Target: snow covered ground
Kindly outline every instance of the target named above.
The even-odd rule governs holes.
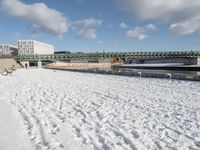
[[[85,150],[89,149],[118,150],[123,150],[168,149],[200,149],[200,83],[183,81],[126,77],[107,75],[88,74],[38,69],[30,69],[26,70],[22,69],[17,71],[11,76],[0,76],[0,150],[17,149],[48,149]]]

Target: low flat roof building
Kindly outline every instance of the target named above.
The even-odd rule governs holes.
[[[18,55],[18,50],[17,46],[12,45],[8,44],[0,44],[0,56],[4,57],[5,56],[10,57]]]
[[[54,54],[54,46],[49,44],[43,43],[38,41],[32,40],[19,40],[18,43],[18,54],[21,55],[41,55],[50,54]]]

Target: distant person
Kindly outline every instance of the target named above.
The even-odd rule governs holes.
[[[26,62],[25,66],[26,70],[28,68],[28,64]]]

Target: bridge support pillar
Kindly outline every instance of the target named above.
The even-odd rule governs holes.
[[[197,65],[200,65],[200,57],[197,57]]]
[[[38,68],[42,68],[42,62],[40,61],[39,60],[37,64]]]

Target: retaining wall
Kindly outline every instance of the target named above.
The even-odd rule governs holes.
[[[198,58],[186,57],[188,58],[181,58],[178,57],[174,58],[149,58],[139,59],[133,60],[133,63],[146,64],[153,64],[160,63],[158,64],[163,63],[184,63],[184,65],[195,65],[200,64],[200,60],[199,60],[200,58],[196,57]]]
[[[0,72],[4,72],[5,68],[10,69],[12,66],[13,64],[15,67],[16,68],[21,68],[21,66],[12,58],[0,58]]]
[[[92,70],[86,69],[71,69],[61,68],[51,67],[51,68],[49,67],[45,67],[45,69],[61,70],[66,71],[78,72],[89,73],[93,73],[102,74],[113,75],[130,76],[137,77],[154,78],[161,78],[170,79],[183,80],[196,81],[200,81],[200,75],[196,75],[180,74],[163,73],[154,73],[138,72],[117,72],[101,70],[97,70],[91,69]]]

